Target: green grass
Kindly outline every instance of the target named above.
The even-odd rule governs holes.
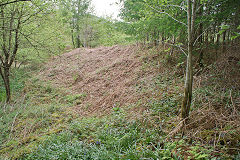
[[[50,84],[40,81],[37,77],[26,80],[29,72],[23,72],[20,69],[18,74],[17,72],[16,75],[23,75],[22,79],[18,81],[16,80],[12,81],[13,83],[12,88],[13,88],[16,89],[13,96],[14,101],[10,104],[4,104],[4,102],[1,103],[0,118],[0,126],[1,130],[0,135],[0,154],[3,157],[7,157],[14,158],[18,157],[24,153],[29,152],[34,148],[49,135],[55,133],[61,132],[65,127],[66,123],[73,117],[68,111],[67,103],[60,98],[65,96],[66,94],[59,89],[53,88]],[[19,84],[23,84],[20,89]],[[19,90],[15,88],[19,87]],[[25,83],[18,83],[23,82]]]
[[[73,121],[68,129],[58,134],[53,134],[40,144],[36,150],[28,154],[21,155],[20,159],[92,159],[132,159],[130,160],[139,159],[174,159],[178,160],[181,159],[179,153],[184,151],[184,146],[186,146],[186,141],[182,140],[177,142],[171,143],[163,141],[165,137],[163,133],[160,133],[158,129],[153,127],[149,128],[144,128],[140,121],[131,121],[127,120],[123,113],[113,113],[110,117],[101,119],[95,118],[88,118]],[[200,146],[188,150],[191,152],[191,158],[200,159],[208,159],[210,151],[207,150]]]
[[[75,105],[77,105],[81,104],[83,99],[87,96],[84,92],[83,94],[75,94],[71,95],[73,94],[69,95],[68,95],[64,98],[67,102],[67,103]]]
[[[85,119],[81,121],[77,121],[73,122],[68,132],[64,132],[57,135],[53,135],[39,146],[37,151],[29,154],[22,157],[24,159],[124,159],[157,158],[168,156],[169,159],[171,155],[166,155],[163,148],[160,144],[156,144],[155,138],[148,138],[150,132],[145,130],[141,129],[140,125],[135,122],[127,122],[126,120],[118,119],[118,116],[114,115],[112,116],[115,120],[111,119],[106,120],[98,119]]]

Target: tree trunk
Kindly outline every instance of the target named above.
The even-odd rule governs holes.
[[[161,39],[162,45],[164,45],[164,39],[165,41],[164,37],[164,33],[162,33],[161,37],[162,41]]]
[[[76,34],[78,34],[76,40],[77,49],[78,48],[82,47],[81,46],[79,33]]]
[[[213,24],[213,27],[211,31],[212,31],[211,34],[211,44],[214,45],[215,43],[215,38],[216,26],[217,25]]]
[[[223,32],[223,36],[222,49],[222,54],[225,52],[226,48],[225,44],[226,38],[226,32],[227,31]]]
[[[72,43],[74,47],[75,48],[76,48],[74,40],[74,33],[72,29]]]
[[[206,45],[205,49],[206,47],[206,53],[208,51],[209,41],[208,42],[209,38],[209,29],[207,29],[205,37],[205,47]]]
[[[9,74],[9,70],[8,69],[4,71],[5,77],[4,86],[5,84],[6,95],[6,99],[7,97],[6,102],[9,103],[10,102],[11,96],[10,83]]]
[[[219,41],[220,41],[220,34],[217,34],[217,40],[216,40],[216,58],[217,58],[218,50],[219,50]],[[218,27],[217,32],[219,32],[220,31],[220,28]],[[219,25],[218,25],[219,26]]]
[[[172,41],[172,45],[170,53],[170,55],[173,55],[174,51],[175,41],[175,36],[173,36]]]
[[[193,73],[192,68],[193,70],[192,63],[192,57],[193,47],[194,37],[193,39],[195,20],[195,16],[196,0],[192,0],[194,1],[192,3],[191,0],[188,0],[188,53],[187,62],[186,75],[184,91],[184,96],[182,104],[181,113],[181,115],[182,119],[186,119],[189,115],[192,98],[192,89],[193,77]]]
[[[73,35],[71,35],[73,47],[76,48],[75,43],[74,35],[74,31],[75,25],[74,24],[74,20],[72,18],[72,23],[69,25],[72,25],[71,34]]]
[[[11,93],[10,86],[10,82],[9,75],[10,77],[9,71],[10,73],[9,68],[8,69],[7,67],[3,69],[3,72],[1,68],[0,70],[0,73],[3,80],[6,93],[6,102],[9,103],[11,99]]]
[[[203,67],[203,63],[202,63],[204,52],[203,46],[202,45],[204,41],[203,38],[203,24],[201,23],[199,27],[199,30],[198,35],[200,36],[198,42],[199,42],[199,46],[201,49],[199,55],[198,62],[197,62],[200,67]],[[201,8],[200,16],[202,16],[202,10]]]
[[[77,33],[76,38],[76,48],[80,48],[80,33],[79,20],[77,20],[76,29],[76,35]]]

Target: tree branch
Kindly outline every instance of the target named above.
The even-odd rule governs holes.
[[[26,1],[32,1],[30,0],[16,0],[14,1],[8,2],[0,4],[0,7],[3,6],[14,3]]]
[[[210,28],[213,26],[209,25],[209,27],[204,30],[195,40],[193,44],[194,47],[195,45],[196,44],[198,39]],[[212,22],[211,24],[213,24]]]
[[[146,5],[155,11],[162,14],[166,14],[166,15],[174,20],[179,23],[185,25],[183,26],[187,27],[187,23],[186,25],[185,23],[178,20],[172,16],[168,13],[166,12],[162,12],[149,5],[146,1],[144,1]]]
[[[15,42],[13,52],[11,58],[10,59],[9,66],[10,68],[12,64],[15,59],[18,49],[19,45],[19,34],[21,22],[22,15],[21,14],[18,20],[17,25],[17,26],[15,34]]]
[[[169,7],[176,7],[180,8],[186,12],[187,13],[186,7],[185,9],[184,7],[177,5],[162,5],[160,6]]]
[[[169,45],[174,47],[178,47],[184,54],[186,57],[187,55],[187,54],[184,50],[184,48],[179,45],[175,45],[167,42],[163,42]]]

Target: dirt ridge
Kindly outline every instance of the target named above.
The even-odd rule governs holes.
[[[74,110],[82,116],[93,115],[103,115],[111,112],[113,107],[120,107],[137,101],[138,99],[135,88],[137,81],[137,73],[140,71],[141,63],[136,54],[136,46],[116,46],[110,47],[102,47],[90,49],[86,48],[81,48],[75,49],[58,57],[54,57],[46,66],[45,70],[41,72],[41,74],[45,80],[51,80],[57,87],[70,88],[73,94],[86,94],[86,98],[79,104],[74,107]]]

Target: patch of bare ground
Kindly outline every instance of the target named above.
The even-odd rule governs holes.
[[[136,102],[142,96],[136,92],[136,84],[139,78],[142,74],[140,60],[136,53],[138,47],[134,46],[114,46],[112,47],[102,47],[90,49],[84,48],[73,50],[58,57],[54,57],[46,66],[46,67],[40,74],[46,80],[48,80],[58,87],[66,88],[71,90],[71,94],[81,94],[83,93],[87,95],[81,104],[75,106],[74,109],[80,116],[99,116],[107,114],[112,111],[113,106],[120,107]]]

